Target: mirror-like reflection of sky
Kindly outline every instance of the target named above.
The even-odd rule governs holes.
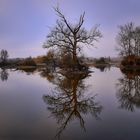
[[[31,74],[19,71],[6,70],[8,77],[4,80],[0,80],[0,139],[45,139],[50,140],[54,138],[61,127],[64,117],[67,116],[72,109],[67,107],[72,107],[73,104],[77,106],[77,111],[79,111],[81,118],[74,112],[73,116],[68,122],[59,139],[66,140],[74,140],[79,139],[84,140],[99,139],[126,140],[133,140],[131,139],[139,140],[140,134],[139,135],[140,112],[140,108],[133,103],[134,107],[133,111],[126,108],[125,107],[121,108],[122,103],[119,96],[123,95],[118,93],[120,87],[118,87],[119,79],[125,77],[118,68],[112,68],[103,72],[102,73],[99,69],[91,68],[92,72],[87,78],[86,76],[81,78],[79,77],[75,79],[72,78],[68,79],[66,77],[54,74],[55,75],[47,75],[38,71]],[[53,107],[54,103],[50,102],[43,98],[48,96],[53,97],[54,91],[59,97],[65,97],[66,93],[64,91],[70,92],[72,89],[76,89],[77,100],[77,104],[74,102],[70,104],[65,104],[64,116],[61,114],[57,114],[53,111],[48,109]],[[94,108],[95,113],[98,117],[91,115],[89,108],[86,108],[84,102],[85,97],[91,97],[94,96],[94,105],[98,108]],[[59,105],[62,102],[56,102],[58,103],[56,107],[57,111],[62,111],[58,108],[63,106]],[[0,70],[1,77],[6,77],[5,71]],[[82,128],[80,123],[83,119],[84,123],[84,129]],[[54,79],[48,81],[44,76],[48,77]],[[56,117],[62,117],[61,119],[62,121],[58,122],[58,118]],[[64,104],[66,100],[63,100]],[[82,106],[79,104],[82,103]],[[73,96],[74,94],[70,94]],[[68,86],[67,81],[69,84]]]

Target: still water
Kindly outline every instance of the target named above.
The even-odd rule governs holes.
[[[124,74],[117,68],[112,67],[111,69],[106,69],[105,71],[102,69],[90,68],[93,72],[89,74],[72,74],[61,72],[62,71],[57,72],[44,69],[40,70],[22,70],[18,71],[12,70],[0,69],[0,139],[5,140],[53,140],[57,139],[64,140],[138,140],[140,139],[140,76],[134,73]]]

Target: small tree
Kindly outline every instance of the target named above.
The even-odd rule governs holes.
[[[0,55],[0,59],[2,63],[5,63],[7,61],[8,57],[8,51],[6,50],[1,50]]]
[[[73,64],[75,65],[79,64],[77,54],[78,56],[78,53],[81,49],[82,46],[92,46],[94,45],[94,41],[97,41],[101,36],[101,35],[100,31],[99,31],[97,26],[91,30],[89,31],[88,31],[84,28],[82,26],[84,22],[85,11],[82,15],[81,15],[78,23],[74,25],[69,23],[65,17],[59,9],[60,8],[55,8],[55,10],[57,14],[60,19],[58,21],[57,19],[56,25],[51,31],[47,38],[46,42],[45,42],[43,47],[46,48],[56,47],[60,49],[63,52],[68,53],[72,55]]]

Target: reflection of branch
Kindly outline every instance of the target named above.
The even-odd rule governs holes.
[[[85,126],[84,125],[85,123],[83,118],[81,114],[86,114],[91,113],[97,120],[98,118],[98,113],[99,115],[102,109],[102,108],[98,103],[94,102],[94,98],[92,97],[87,99],[83,99],[79,101],[77,99],[77,102],[73,104],[74,98],[70,99],[68,97],[64,96],[62,98],[58,97],[54,97],[47,95],[48,96],[43,96],[44,101],[51,106],[48,107],[48,110],[50,110],[52,114],[52,115],[56,117],[58,121],[58,123],[61,123],[61,127],[60,125],[59,130],[56,135],[58,137],[60,137],[61,134],[68,124],[72,119],[72,118],[76,118],[79,119],[81,127],[82,128],[85,130]]]
[[[128,95],[124,94],[125,95],[122,94],[120,98],[119,96],[119,102],[121,102],[120,108],[125,109],[129,111],[129,109],[132,113],[134,110],[134,105],[131,100],[129,96],[131,95]]]
[[[1,81],[7,81],[8,79],[9,74],[7,70],[5,69],[1,69],[0,74]]]
[[[77,75],[69,77],[69,78],[66,77],[61,75],[61,78],[58,78],[58,76],[54,77],[57,78],[54,80],[57,87],[55,90],[58,90],[52,95],[44,95],[43,98],[44,102],[49,105],[48,109],[51,113],[51,115],[57,119],[57,123],[61,125],[60,126],[56,135],[56,137],[58,137],[59,138],[62,133],[69,123],[74,119],[78,119],[80,123],[81,128],[84,130],[85,130],[85,123],[83,118],[81,114],[86,115],[89,113],[94,117],[97,119],[99,118],[98,116],[100,113],[102,109],[102,105],[101,107],[96,101],[95,103],[95,96],[86,98],[84,95],[84,92],[86,88],[83,82],[82,83],[83,75],[78,75],[77,73]]]
[[[120,104],[121,102],[120,108],[122,108],[133,112],[134,111],[134,107],[140,107],[140,77],[136,75],[132,76],[134,78],[132,79],[131,79],[127,76],[125,76],[117,81],[119,81],[119,83],[117,83],[118,90],[117,95],[117,99],[118,97]]]
[[[56,137],[60,138],[61,134],[66,127],[68,123],[74,114],[75,116],[75,117],[79,118],[81,127],[85,130],[86,130],[84,124],[85,123],[84,120],[81,115],[78,111],[73,110],[70,114],[66,119],[66,121],[62,123],[60,127],[58,132],[57,133],[55,137]]]

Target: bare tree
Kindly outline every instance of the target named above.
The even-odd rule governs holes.
[[[8,51],[6,50],[1,50],[0,54],[0,58],[3,64],[4,63],[7,61],[8,55]]]
[[[120,31],[119,32],[117,37],[117,41],[119,45],[119,48],[117,48],[119,52],[120,55],[123,56],[132,56],[130,55],[140,56],[140,27],[136,27],[135,28],[134,23],[130,22],[131,23],[126,24],[123,26],[119,26]]]
[[[92,30],[88,31],[84,28],[82,27],[84,22],[85,11],[80,17],[78,23],[74,25],[68,22],[64,15],[62,13],[59,8],[54,8],[57,14],[60,19],[58,21],[57,19],[56,25],[51,31],[49,35],[48,34],[47,39],[43,46],[45,48],[57,47],[61,50],[65,51],[65,53],[70,53],[72,56],[74,66],[75,64],[76,66],[79,62],[78,61],[77,55],[79,51],[80,51],[82,46],[92,46],[94,45],[94,41],[97,41],[102,36],[99,30],[98,31],[98,26],[94,27]]]
[[[136,27],[135,30],[134,34],[133,35],[134,40],[135,44],[134,52],[136,56],[140,56],[140,27]]]

